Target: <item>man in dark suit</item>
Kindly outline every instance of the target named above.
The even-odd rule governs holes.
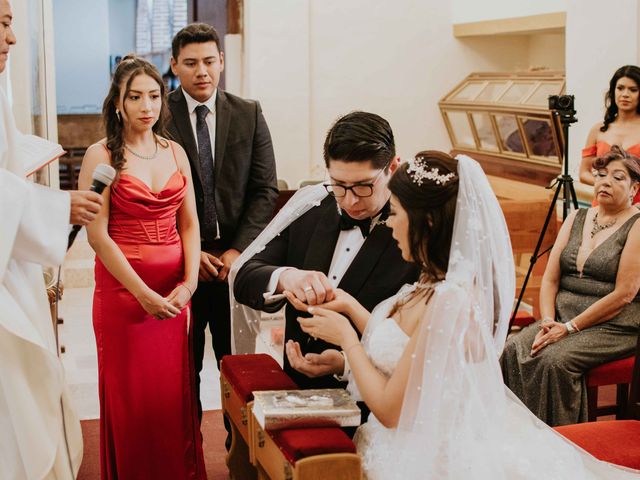
[[[417,267],[404,261],[389,228],[384,223],[388,214],[390,193],[386,185],[400,161],[396,155],[393,134],[387,121],[377,115],[364,112],[352,112],[339,119],[328,132],[324,147],[324,157],[330,180],[325,186],[329,194],[319,205],[310,209],[267,244],[265,249],[246,262],[239,270],[234,282],[234,294],[237,301],[258,310],[275,311],[283,305],[282,291],[288,290],[308,305],[319,304],[333,299],[338,287],[352,295],[369,311],[381,301],[395,294],[403,284],[416,281],[419,273]],[[335,346],[313,338],[302,331],[296,317],[303,315],[288,305],[286,311],[285,338],[287,342],[284,369],[301,388],[329,388],[339,386],[346,375],[344,357]]]
[[[208,323],[212,335],[214,351],[218,364],[223,356],[231,353],[231,339],[228,285],[226,281],[231,264],[262,230],[271,218],[278,194],[274,156],[270,134],[258,102],[242,99],[217,88],[224,65],[224,57],[216,30],[209,25],[199,23],[189,25],[175,35],[172,45],[171,69],[182,85],[169,95],[169,107],[172,117],[167,128],[172,138],[183,146],[189,158],[193,177],[202,241],[202,248],[198,287],[192,299],[194,322],[194,359],[198,392],[204,352],[205,330]]]

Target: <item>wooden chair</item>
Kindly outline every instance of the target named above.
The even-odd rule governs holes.
[[[634,362],[627,411],[628,420],[619,420],[592,422],[556,427],[558,432],[600,460],[635,469],[640,469],[640,336],[639,334]]]

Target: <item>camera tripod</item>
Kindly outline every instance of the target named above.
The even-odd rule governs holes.
[[[531,274],[537,260],[548,252],[552,247],[540,252],[541,247],[547,230],[556,206],[556,204],[562,192],[562,199],[563,221],[567,218],[571,204],[574,209],[578,209],[578,204],[577,197],[573,183],[573,179],[568,171],[569,129],[571,124],[577,122],[575,115],[576,111],[573,108],[573,98],[571,95],[571,103],[569,109],[553,109],[552,111],[554,126],[558,132],[562,132],[563,150],[563,173],[560,175],[546,188],[551,189],[556,188],[554,195],[551,201],[547,215],[535,248],[530,259],[530,264],[526,274],[514,309],[510,320],[508,332],[511,330],[521,303]],[[550,97],[550,106],[553,100]],[[568,96],[562,96],[561,98],[570,97]]]

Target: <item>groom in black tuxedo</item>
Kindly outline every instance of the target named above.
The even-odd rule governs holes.
[[[197,387],[203,360],[205,339],[204,333],[208,323],[212,335],[214,351],[218,364],[223,356],[231,353],[231,345],[228,274],[231,264],[265,227],[271,218],[278,195],[274,154],[269,131],[258,102],[243,99],[219,89],[218,85],[224,66],[224,57],[216,30],[209,25],[198,23],[189,25],[175,35],[172,45],[171,69],[180,81],[181,86],[170,94],[168,103],[171,114],[168,130],[172,138],[183,146],[189,158],[195,190],[202,244],[198,287],[192,299],[194,322],[194,358]]]
[[[234,285],[235,299],[257,310],[275,311],[283,305],[282,291],[289,291],[308,304],[318,304],[333,299],[335,288],[340,288],[352,295],[369,311],[383,300],[395,294],[403,284],[415,282],[419,276],[417,267],[404,261],[390,230],[384,223],[388,215],[390,193],[386,185],[400,162],[395,150],[393,133],[387,121],[375,114],[364,112],[353,112],[338,119],[328,132],[324,146],[324,157],[330,180],[324,185],[329,194],[318,207],[313,207],[267,244],[265,249],[246,262],[238,272]],[[328,388],[340,386],[339,380],[346,380],[347,366],[337,346],[313,338],[302,331],[296,317],[304,315],[288,305],[286,311],[285,341],[292,340],[286,346],[284,369],[301,388]]]

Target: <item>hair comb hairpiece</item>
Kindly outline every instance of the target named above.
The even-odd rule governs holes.
[[[455,173],[451,172],[447,174],[440,174],[438,167],[429,168],[424,157],[417,157],[408,160],[408,165],[407,172],[410,176],[413,182],[421,186],[424,180],[426,179],[434,181],[437,185],[443,185],[445,184],[455,177]]]

